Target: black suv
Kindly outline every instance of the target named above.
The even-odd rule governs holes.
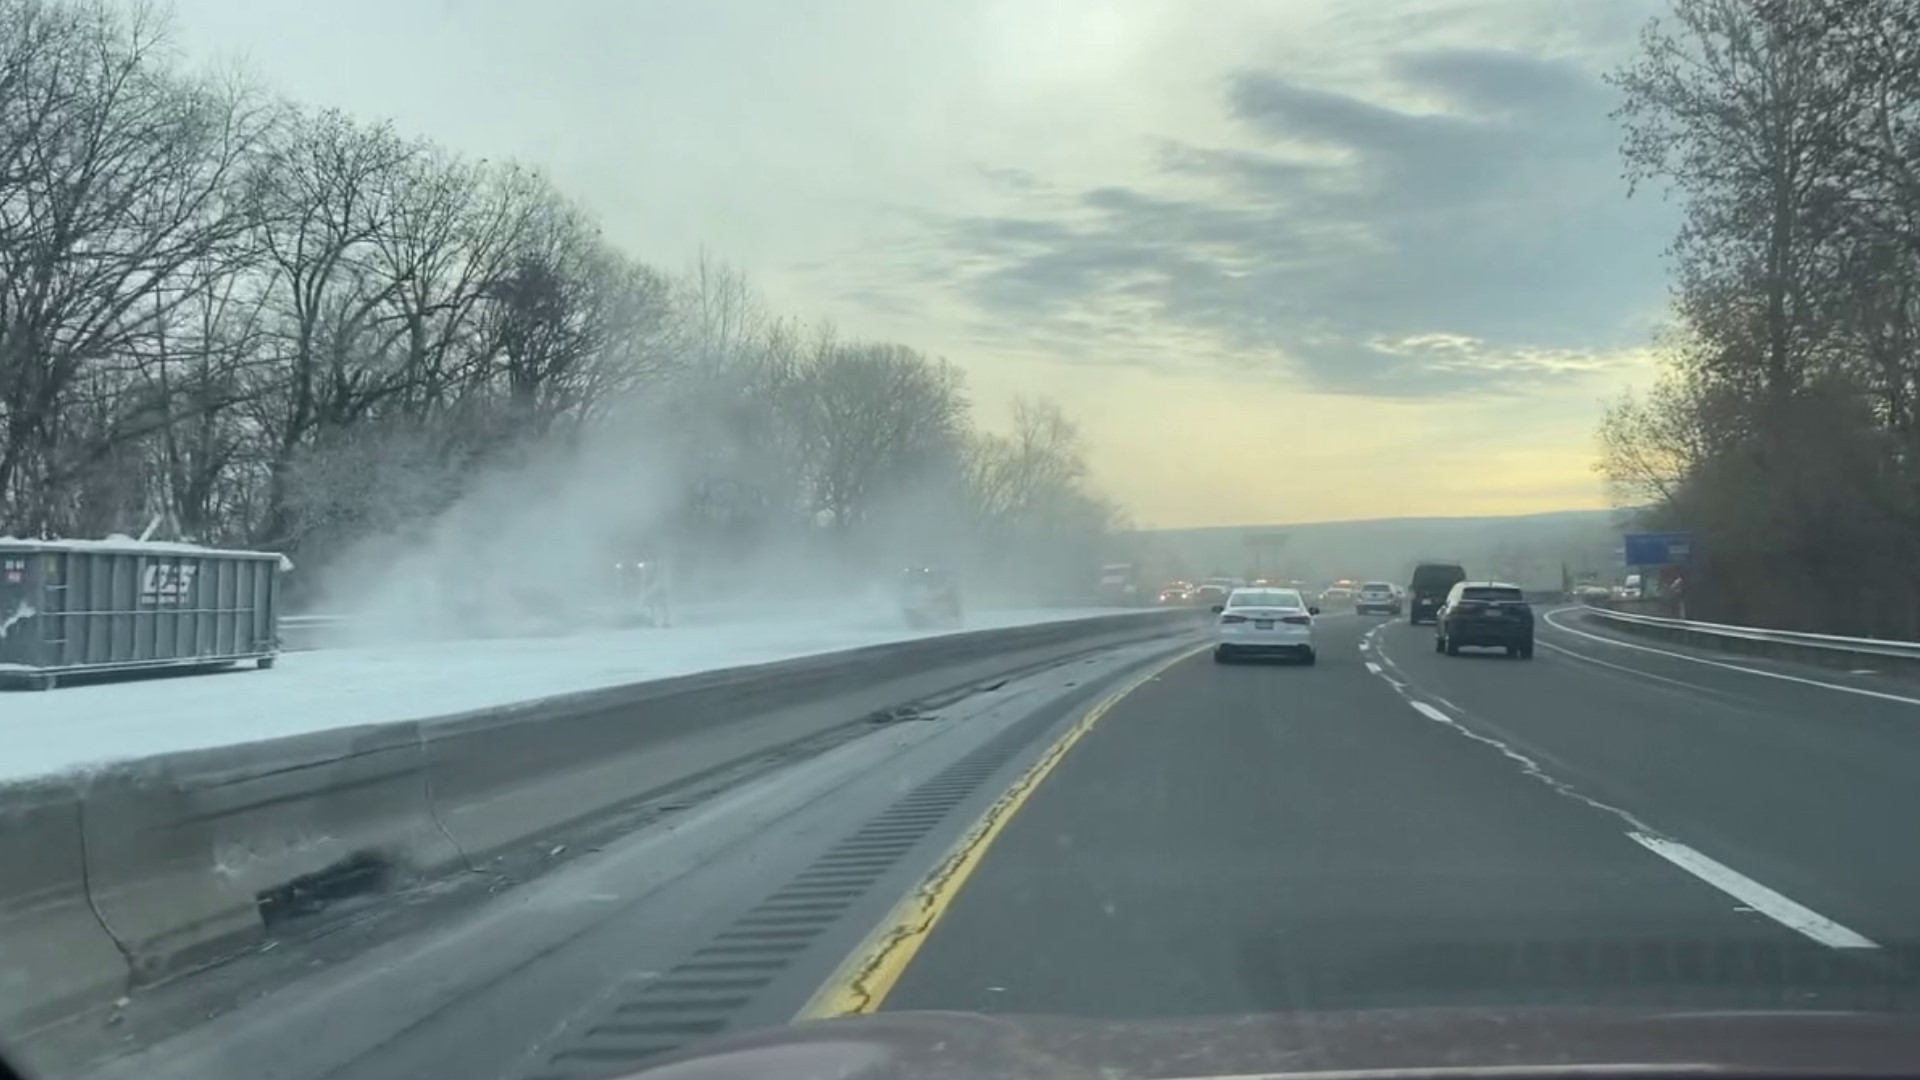
[[[1466,579],[1463,567],[1455,563],[1423,562],[1416,566],[1407,590],[1407,600],[1410,623],[1415,625],[1433,618],[1445,602],[1451,588]]]
[[[1453,586],[1436,619],[1435,651],[1456,657],[1461,647],[1489,647],[1504,648],[1508,656],[1531,660],[1534,649],[1534,614],[1519,586],[1496,582],[1460,582]]]

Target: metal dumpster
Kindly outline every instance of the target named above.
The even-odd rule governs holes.
[[[46,689],[66,675],[183,667],[223,667],[248,659],[267,669],[278,655],[277,600],[282,557],[273,553],[213,550],[190,545],[114,539],[37,541],[0,538],[0,684]]]

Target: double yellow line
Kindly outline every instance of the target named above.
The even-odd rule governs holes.
[[[985,813],[918,886],[905,896],[857,949],[850,954],[796,1016],[797,1021],[876,1013],[997,837],[1032,794],[1074,746],[1092,730],[1119,701],[1176,664],[1212,646],[1203,644],[1181,651],[1151,666],[1085,712]]]

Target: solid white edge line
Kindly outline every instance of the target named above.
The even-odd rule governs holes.
[[[1552,627],[1563,632],[1602,643],[1609,646],[1654,654],[1708,666],[1862,696],[1920,706],[1920,699],[1748,667],[1622,641],[1572,628],[1555,620],[1553,616],[1572,609],[1568,608],[1546,613],[1542,618]]]
[[[1703,684],[1651,673],[1644,670],[1598,658],[1542,639],[1535,642],[1540,646],[1571,658],[1579,662],[1620,672],[1638,678],[1667,684],[1687,690],[1703,692],[1717,692]]]
[[[1829,947],[1841,949],[1875,949],[1879,947],[1875,942],[1712,859],[1683,843],[1631,831],[1629,837],[1652,852],[1784,926]]]
[[[1680,842],[1631,829],[1625,834],[1639,845],[1776,922],[1823,945],[1838,949],[1878,949],[1879,944]],[[1448,724],[1456,722],[1435,704],[1409,698],[1406,703],[1430,720]],[[1593,659],[1565,650],[1560,650],[1580,659]],[[1699,659],[1648,649],[1684,659]],[[1645,648],[1628,644],[1628,648]]]

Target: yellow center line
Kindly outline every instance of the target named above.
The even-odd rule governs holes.
[[[1090,708],[997,800],[916,888],[907,894],[810,999],[794,1019],[808,1020],[876,1013],[998,835],[1063,758],[1123,698],[1178,663],[1211,647],[1209,642],[1179,652],[1154,665]]]

